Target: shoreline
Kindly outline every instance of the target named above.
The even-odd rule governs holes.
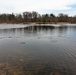
[[[29,22],[19,23],[15,23],[9,22],[11,23],[0,23],[1,24],[76,24],[76,23],[63,22]]]

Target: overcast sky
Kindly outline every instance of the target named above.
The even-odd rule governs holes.
[[[61,13],[65,13],[71,15],[75,15],[76,13],[76,0],[0,0],[0,13],[20,13],[26,11],[36,11],[42,14],[47,13],[52,13],[56,14]]]

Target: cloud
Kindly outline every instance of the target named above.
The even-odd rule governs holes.
[[[0,7],[0,12],[5,12],[3,11],[8,12],[17,12],[30,11],[36,11],[41,12],[45,11],[45,13],[48,11],[54,11],[52,12],[56,11],[54,12],[58,11],[56,12],[60,11],[64,11],[62,12],[67,11],[65,12],[70,11],[70,12],[75,9],[75,8],[76,7],[72,6],[76,4],[76,0],[0,0],[0,5],[1,9]]]
[[[76,1],[74,0],[51,0],[49,1],[44,2],[46,3],[41,4],[41,8],[43,9],[54,10],[68,10],[73,8],[69,6],[75,4],[76,4]]]

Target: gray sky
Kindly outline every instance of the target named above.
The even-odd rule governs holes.
[[[56,14],[61,13],[65,13],[71,15],[75,15],[76,13],[76,0],[0,0],[0,13],[20,13],[26,11],[36,11],[42,14],[45,13],[52,13]]]

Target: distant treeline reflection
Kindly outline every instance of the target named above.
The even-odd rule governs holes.
[[[67,27],[63,26],[65,27],[62,26],[62,27],[48,26],[45,26],[37,25],[35,26],[29,26],[22,28],[18,28],[4,29],[0,29],[0,34],[7,33],[7,35],[11,35],[11,33],[14,35],[24,35],[29,34],[27,35],[32,34],[36,34],[40,32],[44,32],[49,33],[47,32],[53,33],[51,32],[57,31],[57,32],[62,34],[63,33],[67,32],[69,27],[65,26]]]

